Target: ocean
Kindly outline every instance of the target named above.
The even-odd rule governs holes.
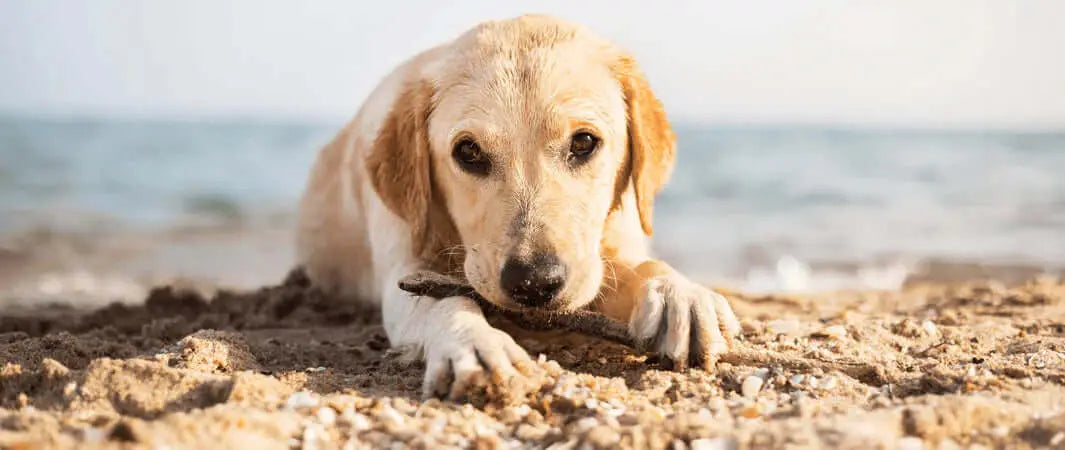
[[[894,289],[932,262],[1030,267],[1053,272],[1065,268],[1065,133],[934,131],[767,126],[706,126],[678,123],[679,157],[674,177],[657,202],[655,248],[660,256],[700,280],[733,282],[754,291],[868,288]],[[341,123],[106,121],[50,121],[0,117],[0,237],[42,228],[67,233],[116,233],[128,230],[157,230],[189,225],[220,226],[239,224],[245,230],[289,225],[316,151],[332,137]]]

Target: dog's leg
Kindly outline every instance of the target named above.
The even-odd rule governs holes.
[[[619,304],[627,306],[628,311],[612,311],[612,315],[629,323],[629,331],[639,347],[658,354],[677,370],[682,370],[690,365],[710,370],[718,356],[730,349],[731,339],[740,331],[740,324],[725,298],[709,289],[691,281],[664,262],[649,260],[630,268],[618,271],[618,298],[613,299]]]
[[[512,377],[528,372],[533,365],[529,355],[508,334],[489,325],[482,311],[475,301],[464,297],[449,297],[441,299],[412,295],[399,289],[397,280],[413,270],[405,268],[394,272],[394,280],[384,289],[383,316],[386,331],[393,346],[405,346],[421,354],[426,364],[426,370],[423,382],[423,395],[427,397],[438,396],[458,400],[473,387],[489,382],[502,383]]]
[[[370,191],[363,196],[369,200],[370,208],[367,241],[371,243],[374,280],[380,296],[384,328],[393,347],[406,347],[422,357],[427,365],[422,389],[425,396],[444,396],[454,399],[461,398],[471,388],[490,379],[500,382],[532,368],[532,362],[527,353],[508,334],[489,325],[483,313],[474,300],[458,296],[439,299],[431,297],[413,295],[400,289],[399,281],[410,274],[426,268],[424,263],[413,251],[408,224],[390,212]]]

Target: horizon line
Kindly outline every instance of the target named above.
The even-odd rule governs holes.
[[[757,118],[699,118],[677,115],[670,121],[674,128],[720,128],[733,129],[756,128],[779,129],[811,129],[853,131],[942,132],[977,133],[1048,134],[1065,134],[1065,124],[1043,124],[967,123],[943,121],[918,123],[909,121],[843,121],[827,119],[796,120]],[[314,126],[341,126],[355,116],[354,112],[349,116],[301,113],[284,114],[272,113],[233,113],[229,112],[197,113],[154,112],[140,113],[103,113],[36,111],[20,111],[0,109],[0,121],[20,120],[53,123],[101,122],[122,123],[229,124],[295,125]]]

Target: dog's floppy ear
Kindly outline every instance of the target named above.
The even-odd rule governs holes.
[[[653,228],[653,207],[655,195],[667,182],[672,170],[675,156],[675,135],[667,120],[662,104],[653,93],[645,76],[640,71],[634,59],[629,56],[623,56],[615,67],[614,72],[620,83],[626,103],[629,157],[631,166],[631,173],[641,225],[646,235],[651,235]]]
[[[440,224],[442,218],[439,211],[433,211],[434,197],[428,131],[429,119],[432,109],[433,86],[428,82],[416,81],[407,84],[395,100],[391,110],[383,122],[366,160],[366,169],[374,189],[387,208],[409,224],[413,254],[426,260],[433,260],[445,236],[441,235],[443,228],[450,224]]]

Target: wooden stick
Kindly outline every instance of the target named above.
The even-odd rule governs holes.
[[[524,328],[538,330],[564,330],[599,338],[635,348],[635,342],[629,335],[626,325],[597,312],[582,310],[560,312],[532,309],[513,310],[502,308],[488,301],[467,284],[462,281],[449,276],[429,271],[420,271],[407,276],[399,281],[400,288],[413,294],[439,298],[454,296],[463,296],[475,300],[485,312],[495,312]]]
[[[564,330],[602,339],[635,348],[635,342],[630,336],[626,325],[597,312],[583,310],[562,312],[529,309],[517,310],[504,309],[486,300],[470,286],[462,281],[446,275],[428,271],[420,271],[401,279],[398,287],[413,294],[439,298],[462,296],[473,299],[487,312],[495,312],[524,328],[538,330]],[[734,348],[719,357],[718,362],[747,366],[764,367],[777,365],[789,370],[804,372],[820,369],[827,371],[838,371],[860,380],[876,385],[880,385],[901,380],[901,375],[866,362],[845,359],[833,360],[789,355],[764,349]]]

